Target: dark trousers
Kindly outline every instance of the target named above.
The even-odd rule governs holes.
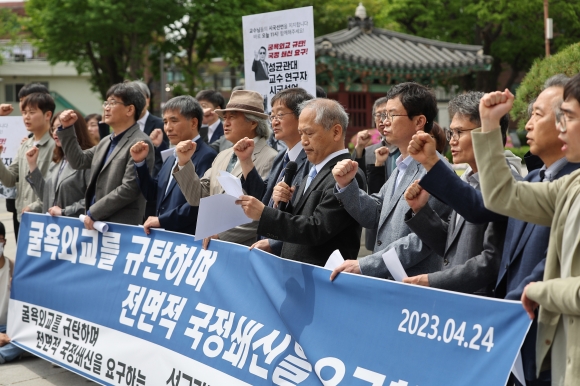
[[[17,218],[17,213],[15,205],[15,199],[6,199],[6,210],[13,213],[13,223],[14,233],[16,241],[17,241],[19,229],[19,222]]]

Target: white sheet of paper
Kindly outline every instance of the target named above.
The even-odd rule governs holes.
[[[227,194],[236,198],[236,199],[243,195],[244,195],[241,184],[241,180],[229,173],[224,171],[220,171],[220,176],[217,178],[225,192]]]
[[[252,220],[246,216],[241,206],[234,203],[238,198],[225,194],[219,194],[203,198],[200,200],[195,237],[196,241],[219,233],[228,230],[237,226],[251,222]]]
[[[95,221],[93,224],[94,229],[102,233],[104,233],[108,232],[109,225],[104,222],[99,221]],[[79,217],[80,221],[84,222],[86,216],[81,214]]]
[[[339,250],[337,249],[330,255],[324,267],[330,270],[333,270],[339,266],[344,262],[344,259]]]
[[[520,350],[517,357],[513,367],[511,371],[518,380],[523,386],[526,386],[526,383],[523,368],[523,363],[521,355],[521,351]]]
[[[172,148],[168,149],[167,149],[161,152],[162,161],[165,162],[166,159],[171,155],[173,155],[174,149]]]
[[[395,250],[394,249],[390,249],[382,255],[384,261],[388,269],[393,277],[396,281],[401,282],[404,278],[408,277],[403,267]]]

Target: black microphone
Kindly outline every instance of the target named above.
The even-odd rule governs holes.
[[[284,182],[285,183],[289,186],[291,186],[292,182],[297,171],[297,163],[292,161],[289,161],[285,169]],[[285,202],[280,202],[279,204],[279,208],[282,212],[286,210],[287,203]]]

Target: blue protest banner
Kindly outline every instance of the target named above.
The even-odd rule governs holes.
[[[113,385],[385,385],[395,386],[416,385],[504,385],[530,323],[520,303],[459,294],[342,273],[331,283],[328,270],[287,260],[231,243],[213,241],[206,252],[192,236],[158,230],[147,236],[140,227],[110,224],[109,232],[102,234],[84,229],[81,222],[75,219],[31,214],[23,214],[9,308],[8,333],[19,346],[102,384]]]

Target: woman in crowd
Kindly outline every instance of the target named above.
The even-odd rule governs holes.
[[[102,116],[99,114],[90,114],[85,117],[86,124],[90,135],[96,142],[96,143],[100,142],[100,136],[98,123],[102,120]]]
[[[41,198],[43,213],[48,213],[54,216],[67,216],[76,217],[85,212],[85,193],[90,179],[90,169],[82,170],[75,170],[68,164],[56,133],[60,123],[59,119],[60,113],[56,113],[53,119],[50,132],[55,142],[53,157],[45,180],[37,167],[38,150],[35,146],[26,153],[30,171],[27,178],[37,196]],[[84,150],[95,146],[97,142],[90,134],[85,121],[79,112],[76,112],[79,119],[75,122],[74,127],[80,146]]]

